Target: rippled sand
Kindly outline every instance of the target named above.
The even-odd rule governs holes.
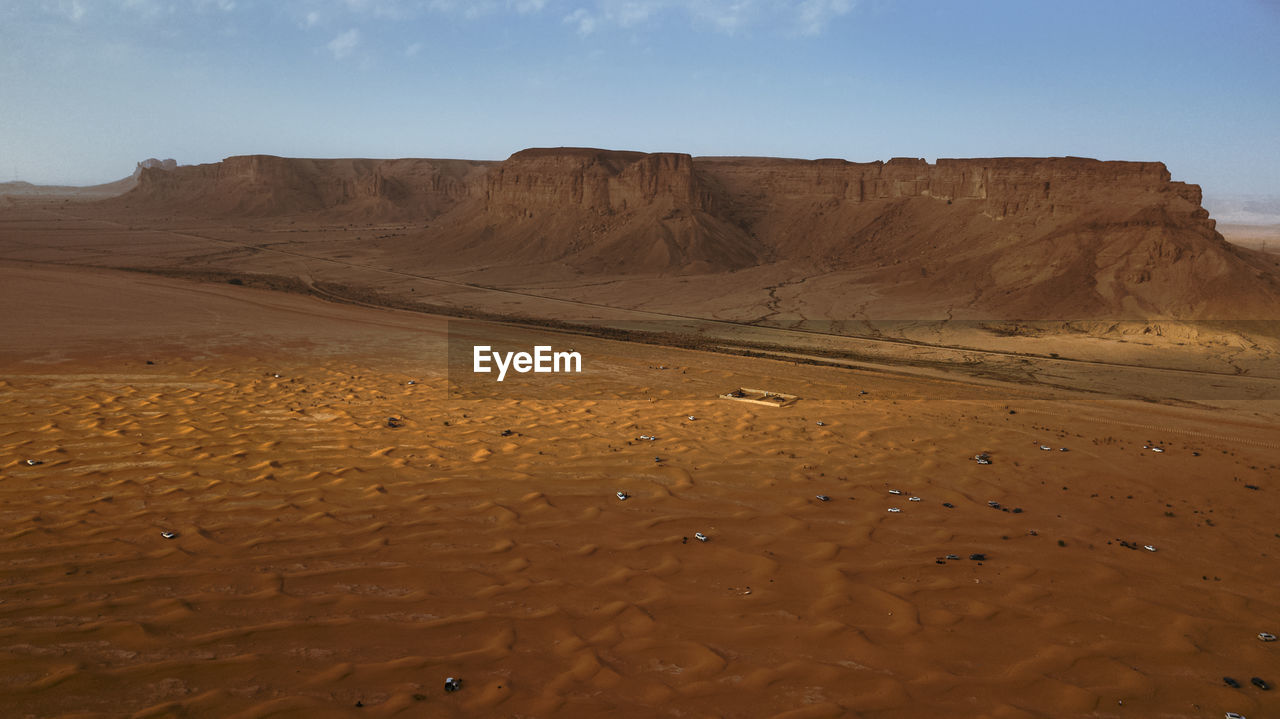
[[[1276,520],[1280,451],[1273,408],[1246,403],[1214,410],[1116,401],[1051,402],[993,390],[991,400],[889,400],[876,397],[915,379],[595,341],[581,343],[616,373],[651,381],[655,401],[612,400],[608,376],[551,386],[537,400],[449,398],[439,359],[443,322],[404,313],[329,305],[312,299],[105,272],[4,267],[0,295],[10,307],[0,359],[0,688],[5,716],[473,716],[922,717],[1203,716],[1280,714],[1280,694],[1251,687],[1252,675],[1280,684],[1280,644],[1258,642],[1258,631],[1280,632],[1280,524]],[[764,385],[805,396],[805,387],[848,387],[848,400],[809,400],[779,409],[713,399],[728,387]],[[443,691],[450,676],[463,680],[460,692]],[[971,461],[986,449],[994,464]]]

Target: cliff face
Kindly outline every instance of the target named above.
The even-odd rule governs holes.
[[[432,220],[426,230],[381,248],[399,264],[460,270],[518,266],[527,280],[588,276],[697,275],[785,265],[819,275],[847,278],[835,291],[851,297],[901,295],[991,316],[1037,318],[1168,316],[1274,316],[1280,303],[1275,261],[1229,245],[1216,233],[1196,186],[1173,181],[1162,163],[1106,162],[1081,158],[942,159],[934,164],[908,157],[869,163],[718,157],[560,148],[524,150],[499,163],[435,160],[297,160],[263,156],[236,157],[208,166],[142,169],[137,189],[120,200],[140,208],[235,216],[308,215],[341,220]]]
[[[693,171],[694,160],[687,154],[659,153],[612,152],[590,149],[567,148],[554,150],[535,149],[518,152],[490,172],[487,179],[485,196],[487,208],[497,212],[518,214],[530,208],[583,209],[607,214],[652,206],[701,210],[708,210],[709,196],[700,190]]]
[[[1194,219],[1208,220],[1197,186],[1173,181],[1162,163],[1106,162],[1081,158],[940,159],[935,165],[918,159],[896,158],[887,162],[855,163],[842,160],[803,161],[766,158],[693,158],[686,154],[623,152],[582,148],[526,149],[499,163],[452,160],[292,159],[261,155],[232,157],[215,164],[178,167],[174,161],[149,159],[137,165],[138,188],[131,199],[141,202],[157,199],[194,213],[249,211],[263,215],[291,215],[333,210],[364,200],[380,200],[388,209],[425,203],[441,210],[479,197],[484,209],[496,218],[525,216],[536,210],[583,210],[606,215],[648,208],[716,213],[751,218],[801,203],[869,203],[917,198],[951,201],[979,201],[982,214],[998,219],[1026,213],[1066,213],[1116,198],[1117,192],[1127,197],[1165,195],[1183,200]]]
[[[467,197],[473,187],[472,175],[488,163],[451,160],[373,160],[355,159],[315,160],[256,155],[231,157],[219,163],[163,169],[140,166],[137,190],[125,198],[143,207],[161,205],[174,210],[197,215],[277,216],[318,214],[336,217],[381,217],[396,219],[437,215]]]
[[[713,213],[711,193],[699,183],[693,158],[686,154],[620,152],[581,148],[524,150],[491,169],[483,181],[482,199],[461,205],[451,218],[454,222],[432,235],[436,248],[454,261],[476,267],[491,265],[495,256],[523,264],[551,264],[581,272],[618,273],[636,272],[720,272],[752,266],[767,254],[761,244]]]
[[[1200,207],[1199,186],[1172,182],[1163,163],[1111,162],[1069,157],[1041,158],[939,159],[935,165],[918,159],[896,158],[887,162],[853,163],[840,160],[799,161],[746,158],[699,158],[699,167],[717,180],[749,212],[801,201],[825,203],[868,202],[925,197],[946,201],[980,200],[982,212],[996,219],[1027,212],[1061,213],[1076,210],[1097,200],[1106,200],[1118,192],[1128,195],[1169,193],[1194,205],[1202,220],[1209,217]]]

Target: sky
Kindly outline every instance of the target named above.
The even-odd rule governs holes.
[[[5,0],[0,5],[0,182],[19,179],[44,184],[90,184],[122,178],[144,157],[175,158],[182,164],[213,163],[227,156],[259,153],[298,157],[443,157],[500,160],[525,147],[582,146],[713,155],[836,157],[862,162],[900,157],[1074,156],[1166,162],[1174,179],[1201,184],[1208,194],[1280,194],[1280,0],[295,0]]]

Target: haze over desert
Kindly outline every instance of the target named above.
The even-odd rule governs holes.
[[[1280,501],[1280,151],[1274,119],[1280,110],[1280,12],[1268,2],[1079,4],[688,0],[452,2],[313,0],[268,5],[221,0],[17,1],[0,12],[0,376],[0,715],[7,717],[453,717],[990,718],[1280,717]]]

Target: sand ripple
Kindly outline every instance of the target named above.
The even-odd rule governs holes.
[[[779,410],[708,401],[574,403],[446,400],[439,379],[403,392],[406,377],[373,375],[358,367],[174,362],[138,374],[11,374],[0,386],[0,688],[9,716],[774,716],[1195,716],[1227,709],[1263,716],[1280,708],[1268,695],[1219,687],[1221,675],[1280,677],[1274,648],[1251,639],[1280,615],[1275,589],[1274,487],[1248,491],[1275,475],[1268,449],[1175,437],[1162,457],[1140,450],[1145,437],[1115,439],[1116,427],[1063,415],[1009,414],[1002,403],[806,403]],[[1038,450],[1049,437],[1075,445],[1069,454]],[[967,459],[984,448],[997,454],[986,468]],[[445,676],[463,677],[464,691],[443,693]],[[1126,548],[1120,540],[1159,546],[1156,553]],[[406,417],[405,427],[387,428],[387,416]]]

